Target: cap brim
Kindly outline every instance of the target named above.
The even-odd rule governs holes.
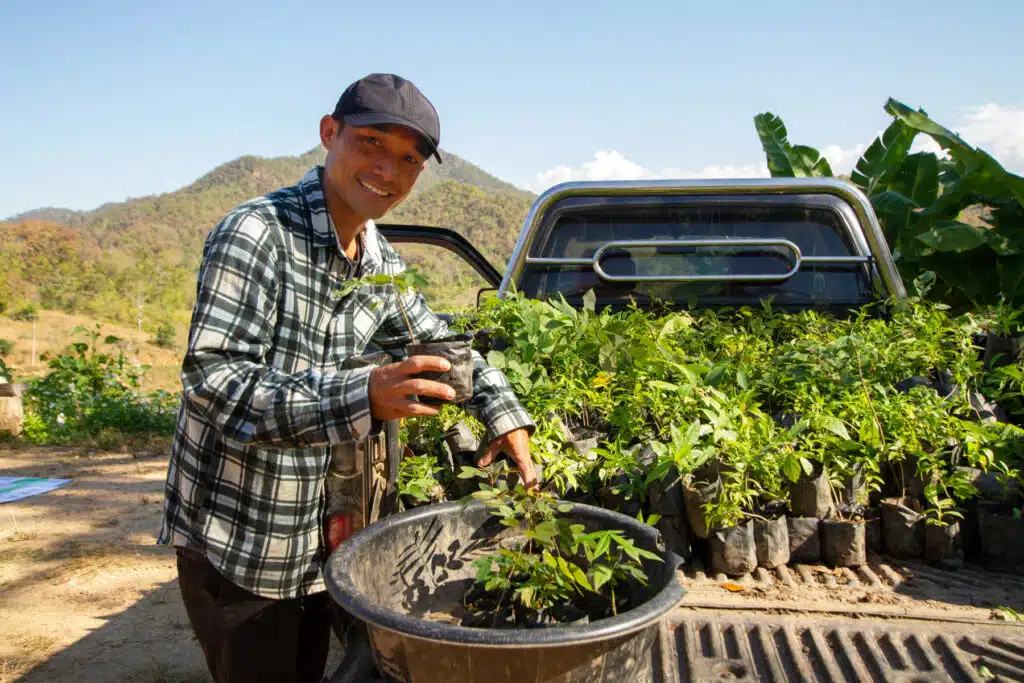
[[[390,124],[403,126],[412,130],[421,136],[440,164],[442,160],[439,151],[430,138],[422,129],[404,118],[387,114],[369,112],[365,113],[349,114],[343,117],[345,124],[359,127]]]

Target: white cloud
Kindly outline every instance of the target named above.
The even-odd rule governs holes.
[[[714,165],[697,170],[676,168],[650,169],[638,164],[619,151],[597,151],[593,158],[576,167],[561,165],[537,174],[527,188],[539,193],[559,183],[582,180],[628,180],[674,178],[688,179],[692,178],[715,179],[765,177],[770,174],[763,160],[752,164]],[[954,126],[949,126],[970,144],[983,149],[991,154],[1013,172],[1024,172],[1024,108],[1006,107],[993,103],[967,108],[967,114]],[[837,144],[829,144],[819,149],[828,160],[835,174],[849,174],[871,140],[853,147],[843,147]],[[918,135],[912,148],[913,152],[924,151],[942,154],[941,148],[927,135]]]
[[[992,102],[978,107],[972,107],[957,131],[964,140],[973,146],[983,149],[1011,168],[1021,168],[1024,164],[1024,108],[1003,107]]]
[[[834,174],[839,175],[849,175],[866,149],[866,145],[860,144],[851,148],[844,148],[835,144],[830,144],[820,150],[821,154],[826,157]]]
[[[538,174],[528,188],[537,192],[541,192],[559,183],[572,181],[611,180],[632,180],[674,178],[706,178],[710,179],[756,177],[768,177],[767,165],[725,166],[711,166],[692,171],[675,168],[654,170],[646,168],[634,162],[618,151],[597,151],[593,158],[577,167],[561,165]]]

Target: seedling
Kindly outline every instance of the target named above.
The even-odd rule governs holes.
[[[429,283],[428,279],[415,268],[410,268],[396,275],[384,274],[369,275],[347,281],[333,293],[342,300],[358,289],[365,286],[378,287],[387,287],[394,291],[396,303],[409,333],[410,343],[416,343],[414,331],[402,301],[402,295],[424,289]],[[381,302],[375,302],[374,308],[379,306]]]
[[[476,476],[481,473],[490,483],[482,483],[480,489],[465,499],[482,501],[504,526],[521,529],[526,542],[517,548],[502,547],[495,553],[478,558],[473,564],[477,571],[477,583],[488,591],[500,591],[494,619],[509,596],[522,607],[540,612],[562,607],[589,594],[602,595],[607,591],[612,615],[619,613],[615,589],[631,578],[646,586],[647,576],[642,567],[643,559],[661,561],[658,555],[638,547],[620,530],[614,529],[586,532],[584,525],[573,522],[567,514],[573,510],[572,504],[560,503],[553,494],[523,488],[521,484],[510,490],[500,471],[484,471],[477,468],[464,468],[460,476]]]

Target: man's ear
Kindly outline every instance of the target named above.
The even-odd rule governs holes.
[[[320,121],[320,138],[322,146],[326,149],[330,149],[341,128],[341,123],[335,119],[329,114],[323,116]]]

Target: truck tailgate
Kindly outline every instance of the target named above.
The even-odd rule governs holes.
[[[835,570],[813,565],[798,565],[731,578],[706,573],[698,560],[680,573],[688,594],[663,626],[661,639],[651,655],[652,682],[759,681],[1024,681],[1024,623],[996,620],[994,608],[1003,606],[1024,612],[1024,578],[967,567],[954,571],[938,569],[924,563],[871,556],[869,564],[856,570]]]

